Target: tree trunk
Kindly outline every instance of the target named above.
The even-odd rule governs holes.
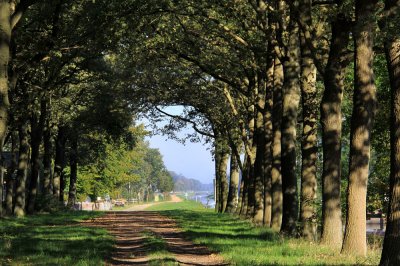
[[[29,156],[29,150],[30,148],[28,134],[28,128],[27,121],[19,126],[19,142],[20,140],[19,149],[18,169],[17,171],[15,203],[14,212],[14,216],[20,217],[25,215],[26,190],[26,184],[28,172]]]
[[[253,142],[254,141],[253,145],[256,145],[256,157],[254,165],[254,210],[252,214],[252,218],[254,223],[259,225],[263,223],[264,209],[264,164],[263,166],[264,158],[265,141],[264,122],[264,116],[262,112],[258,111],[256,113],[255,133]]]
[[[325,87],[321,103],[321,115],[323,158],[322,185],[322,230],[321,243],[330,247],[336,250],[341,250],[343,231],[342,226],[341,203],[341,195],[340,191],[341,183],[341,145],[342,123],[342,114],[341,109],[344,86],[344,81],[347,63],[345,59],[345,55],[349,42],[349,36],[351,23],[344,16],[340,13],[332,24],[332,32],[330,50],[327,64],[323,78]]]
[[[275,58],[274,67],[274,80],[273,99],[272,122],[273,129],[272,152],[272,160],[271,181],[272,199],[271,228],[276,231],[280,231],[282,220],[283,201],[282,186],[281,163],[281,136],[282,102],[283,69],[281,64],[278,58]]]
[[[44,146],[43,165],[44,169],[43,178],[43,191],[45,195],[51,195],[52,189],[51,185],[52,183],[52,166],[51,162],[52,152],[52,145],[51,134],[49,126],[47,125],[43,136],[44,138]]]
[[[300,72],[299,55],[299,34],[297,22],[295,22],[294,10],[291,10],[291,17],[290,28],[289,30],[290,38],[287,57],[283,60],[284,70],[283,101],[282,132],[282,169],[283,205],[283,212],[281,232],[288,235],[296,235],[296,223],[298,220],[298,195],[296,169],[296,134],[297,116],[300,99],[300,93],[299,78]]]
[[[230,213],[234,213],[236,210],[238,203],[238,195],[239,175],[239,165],[237,159],[235,155],[231,154],[230,169],[230,174],[229,191],[227,201],[227,205],[225,211],[225,212]]]
[[[7,169],[7,173],[6,188],[7,186],[6,195],[6,214],[10,216],[13,212],[14,199],[15,185],[15,170],[16,172],[18,162],[17,157],[17,151],[18,133],[15,131],[13,131],[11,137],[12,144],[11,149],[11,163],[10,167]]]
[[[274,57],[273,48],[271,44],[268,45],[269,54],[268,58],[269,64],[268,62],[266,81],[265,100],[263,121],[264,125],[264,153],[263,157],[264,197],[264,207],[263,224],[268,227],[271,227],[272,211],[272,172],[273,157],[272,153],[273,133],[273,120],[272,116],[273,106],[274,76]]]
[[[248,210],[248,199],[249,189],[248,189],[250,181],[249,170],[249,159],[246,155],[245,160],[244,172],[242,173],[243,185],[242,203],[241,208],[239,215],[243,218],[245,218],[247,214]]]
[[[227,168],[229,157],[229,152],[227,148],[223,143],[221,147],[220,145],[219,153],[220,153],[219,159],[220,158],[218,166],[218,174],[220,182],[219,184],[220,186],[219,191],[220,189],[219,200],[219,207],[218,212],[223,213],[225,210],[227,202],[228,190],[227,172]]]
[[[250,152],[248,157],[247,172],[247,192],[246,190],[247,207],[245,217],[249,218],[253,218],[255,212],[256,198],[256,187],[255,168],[257,148],[256,131],[256,115],[254,101],[255,96],[253,94],[250,98],[250,104],[247,109],[248,119],[247,123],[248,131],[248,145]]]
[[[376,89],[374,81],[374,75],[372,66],[373,62],[373,37],[375,25],[376,0],[355,0],[356,22],[354,33],[355,51],[355,63],[354,70],[355,72],[353,110],[351,125],[351,133],[350,156],[349,178],[347,200],[347,215],[344,240],[342,250],[346,254],[361,255],[365,256],[367,251],[366,234],[366,204],[367,184],[369,172],[370,146],[370,138],[376,103]]]
[[[66,143],[65,128],[60,126],[58,130],[56,141],[56,152],[54,164],[53,190],[53,195],[54,195],[56,199],[60,199],[61,195],[63,192],[61,194],[61,179],[63,175],[63,172],[65,164],[65,145]],[[63,202],[63,199],[59,201]]]
[[[39,119],[34,115],[31,121],[31,143],[32,147],[31,156],[31,173],[29,187],[29,193],[27,211],[30,215],[34,212],[38,186],[38,180],[40,172],[40,147],[42,140],[45,120],[47,109],[47,103],[45,99],[41,99],[41,107]]]
[[[0,2],[0,68],[0,204],[0,218],[3,213],[3,207],[2,203],[3,195],[3,182],[4,170],[2,156],[4,141],[6,136],[7,130],[8,109],[9,105],[8,92],[9,88],[8,77],[8,66],[10,58],[11,27],[10,20],[11,10],[10,1],[2,0]]]
[[[74,136],[71,140],[70,162],[70,181],[68,198],[68,202],[67,206],[70,208],[73,208],[75,204],[76,200],[76,187],[77,175],[78,153],[77,155],[78,149],[78,141],[76,136]]]
[[[222,210],[220,198],[221,199],[220,195],[221,191],[220,192],[221,187],[220,184],[221,182],[219,172],[219,167],[221,159],[221,155],[218,151],[219,148],[218,147],[217,140],[215,140],[214,149],[215,149],[214,153],[215,159],[214,157],[215,163],[215,181],[214,188],[215,194],[214,192],[215,204],[215,211],[218,212],[221,208]]]
[[[317,169],[316,165],[317,159],[317,119],[318,107],[316,91],[316,70],[310,50],[303,35],[301,35],[301,90],[303,118],[303,128],[301,145],[302,153],[301,186],[300,216],[301,230],[301,236],[310,241],[316,240],[317,226],[316,201],[317,183]],[[311,13],[311,0],[302,0],[300,6],[301,10],[300,14],[300,18],[305,25],[312,26]]]
[[[400,180],[400,37],[394,38],[389,37],[385,44],[385,51],[387,62],[387,66],[389,74],[391,87],[391,144],[391,159],[390,182],[390,198],[387,219],[387,223],[380,265],[383,266],[396,265],[400,265]],[[385,11],[389,11],[393,8],[396,12],[390,12],[393,14],[398,14],[400,4],[400,0],[387,0],[385,4]],[[390,22],[392,22],[392,27],[396,27],[398,25],[392,21],[387,22],[388,26],[390,27]],[[391,19],[390,15],[387,19]],[[393,29],[396,33],[397,29]]]
[[[390,185],[390,198],[386,230],[382,254],[380,265],[400,265],[400,245],[399,247],[400,239],[400,157],[400,78],[400,38],[398,38],[386,44],[386,54],[391,84],[392,94],[392,106],[391,129],[391,162]]]
[[[244,184],[243,173],[240,172],[239,174],[240,180],[239,187],[238,204],[236,208],[235,213],[236,214],[240,215],[243,203],[243,196]]]

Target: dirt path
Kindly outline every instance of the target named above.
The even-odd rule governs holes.
[[[116,241],[115,249],[111,257],[106,261],[106,265],[203,265],[227,265],[219,255],[211,252],[205,247],[194,243],[186,239],[184,233],[180,230],[172,219],[163,216],[156,212],[146,211],[125,211],[123,212],[109,212],[104,216],[86,223],[86,225],[105,228],[115,237]],[[150,233],[166,243],[166,248],[169,253],[168,260],[158,260],[148,254],[152,252],[151,247],[146,244],[146,236]],[[181,201],[178,197],[171,199]]]

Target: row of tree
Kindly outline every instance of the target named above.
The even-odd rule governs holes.
[[[399,172],[397,91],[399,87],[399,36],[396,29],[399,24],[399,1],[393,0],[343,1],[277,0],[273,1],[160,1],[148,3],[135,37],[136,45],[121,48],[121,60],[133,63],[133,93],[151,113],[170,117],[171,121],[164,129],[168,134],[188,123],[199,133],[213,141],[216,166],[216,207],[218,212],[235,212],[242,216],[291,236],[300,236],[313,240],[321,232],[321,243],[347,254],[365,255],[367,251],[366,230],[367,184],[375,184],[368,195],[370,206],[388,207],[385,199],[390,198],[387,229],[381,265],[395,265],[399,263],[398,248],[398,185]],[[162,106],[182,105],[187,107],[182,115],[168,114]],[[230,178],[225,178],[230,157]],[[371,162],[371,145],[375,147],[373,151]],[[239,171],[243,175],[239,183]],[[380,109],[376,108],[379,97]],[[391,167],[386,166],[390,159]]]
[[[8,180],[16,173],[15,214],[34,211],[38,189],[44,194],[62,195],[62,177],[67,153],[70,161],[70,205],[74,202],[78,159],[92,160],[101,146],[119,141],[130,143],[129,128],[133,111],[149,112],[155,116],[160,113],[173,118],[163,131],[170,133],[188,123],[197,131],[213,142],[216,167],[216,207],[219,212],[233,212],[288,235],[316,239],[320,217],[322,243],[347,254],[366,255],[366,233],[367,184],[370,176],[383,188],[375,191],[380,199],[389,198],[388,221],[381,265],[399,265],[398,247],[399,185],[400,168],[398,107],[400,38],[397,32],[400,0],[336,0],[328,1],[294,0],[183,1],[159,0],[90,1],[76,0],[41,1],[37,0],[0,0],[0,150],[19,150],[14,166],[0,174]],[[187,107],[183,115],[168,114],[161,106],[182,105]],[[379,175],[388,171],[382,158],[390,158],[390,189],[386,190],[387,178]],[[380,163],[371,164],[371,144]],[[343,185],[347,185],[344,213],[342,209]],[[383,106],[377,110],[377,87],[381,93],[378,97]],[[39,175],[41,157],[43,160],[43,175]],[[230,179],[227,178],[227,166],[230,157]],[[388,136],[388,127],[391,131],[389,157]],[[54,160],[54,176],[49,174]],[[345,216],[345,232],[341,231]],[[378,119],[375,128],[373,122],[376,115]]]
[[[40,1],[32,0],[10,1],[0,1],[0,77],[0,140],[1,146],[0,199],[6,198],[0,205],[0,214],[22,216],[42,208],[63,206],[66,193],[69,207],[73,207],[78,196],[84,198],[88,195],[93,197],[102,196],[106,193],[118,195],[128,183],[135,187],[130,193],[140,193],[148,198],[155,190],[170,191],[173,186],[171,177],[165,169],[159,151],[150,148],[143,140],[144,130],[140,127],[132,127],[136,107],[127,96],[128,92],[123,73],[116,62],[114,53],[126,29],[122,21],[114,20],[126,7],[107,1]]]

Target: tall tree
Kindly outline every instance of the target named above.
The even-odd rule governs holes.
[[[316,238],[317,231],[316,214],[317,178],[317,116],[318,106],[316,86],[317,71],[313,61],[312,52],[307,43],[303,34],[301,34],[301,91],[303,118],[303,128],[301,145],[302,153],[301,186],[300,214],[301,230],[301,235],[307,239],[312,240]],[[299,14],[302,25],[312,25],[311,14],[311,9],[312,1],[306,0],[300,2],[300,10]]]
[[[400,89],[400,38],[397,31],[397,25],[400,20],[398,15],[400,8],[400,0],[386,0],[383,18],[381,28],[386,34],[384,44],[391,89],[391,121],[390,125],[391,137],[391,145],[390,184],[390,196],[386,229],[380,265],[400,265],[400,260],[399,246],[400,240],[400,177]]]
[[[299,29],[295,11],[298,6],[298,1],[294,1],[290,5],[290,21],[288,29],[289,39],[286,55],[282,60],[284,74],[283,97],[282,134],[282,179],[283,201],[283,212],[281,232],[290,235],[295,235],[296,231],[296,223],[298,219],[298,195],[296,169],[296,136],[297,114],[300,101],[300,88],[299,84],[300,68]]]
[[[355,61],[354,68],[355,75],[353,103],[353,110],[351,124],[351,132],[349,176],[347,203],[347,215],[344,240],[342,250],[343,253],[359,255],[366,255],[367,250],[366,231],[366,207],[367,185],[369,170],[370,148],[370,142],[372,126],[376,105],[376,90],[372,65],[373,63],[373,51],[374,31],[376,24],[375,12],[377,0],[355,0],[355,6],[356,24],[354,30]]]
[[[321,115],[322,137],[323,157],[322,180],[322,228],[321,243],[338,250],[341,248],[343,236],[342,229],[341,198],[340,187],[341,189],[341,160],[342,146],[341,142],[342,130],[342,104],[346,67],[349,61],[347,57],[351,23],[348,20],[345,14],[338,12],[331,24],[331,32],[330,48],[327,63],[323,75],[324,84],[325,86],[321,102]],[[339,2],[339,9],[341,7]]]

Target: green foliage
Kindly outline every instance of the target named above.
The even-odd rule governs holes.
[[[88,195],[93,199],[99,196],[103,197],[108,194],[113,198],[124,196],[128,198],[137,197],[138,193],[168,192],[173,189],[173,183],[172,178],[165,167],[160,152],[156,149],[151,149],[148,143],[143,140],[145,133],[142,126],[131,128],[131,134],[136,134],[136,140],[134,144],[126,143],[124,139],[117,141],[108,141],[100,136],[99,142],[103,144],[95,155],[92,160],[83,160],[87,162],[79,167],[79,176],[77,184],[77,191],[79,199],[85,199]]]

